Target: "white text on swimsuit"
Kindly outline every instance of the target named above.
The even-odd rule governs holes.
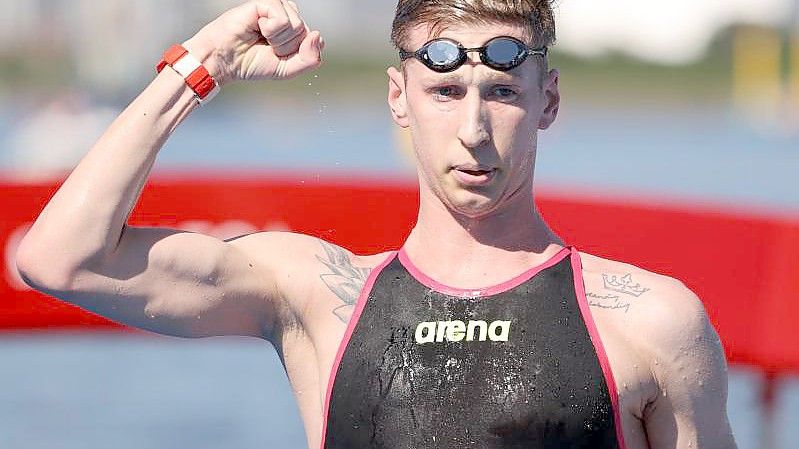
[[[508,341],[511,321],[495,321],[489,324],[485,321],[479,320],[466,323],[462,321],[441,321],[423,322],[418,325],[415,332],[415,340],[417,344],[421,344],[448,341],[452,342],[469,341],[485,341],[489,340],[497,342],[504,342]]]

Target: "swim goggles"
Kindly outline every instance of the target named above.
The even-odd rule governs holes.
[[[479,52],[480,60],[487,66],[499,71],[508,71],[522,64],[528,56],[535,55],[547,56],[548,51],[547,47],[532,49],[519,40],[509,36],[500,36],[490,40],[483,47],[473,48],[464,48],[459,42],[446,38],[437,38],[428,42],[415,52],[411,52],[401,49],[399,53],[400,57],[403,61],[412,57],[417,59],[432,70],[442,73],[454,71],[466,62],[468,52]]]

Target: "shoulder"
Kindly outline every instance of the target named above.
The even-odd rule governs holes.
[[[615,308],[618,313],[612,314],[615,329],[624,335],[629,343],[649,361],[654,374],[663,373],[662,361],[685,360],[686,351],[694,350],[692,354],[697,355],[701,352],[705,356],[724,357],[718,336],[710,321],[702,300],[680,280],[644,269],[630,264],[581,253],[584,269],[583,275],[586,287],[586,295],[594,314],[597,310],[612,312]]]
[[[358,255],[343,247],[316,237],[298,233],[286,232],[259,232],[227,240],[228,244],[242,252],[262,269],[275,284],[276,289],[295,317],[300,318],[308,313],[317,298],[331,291],[338,295],[347,297],[359,292],[371,270],[385,260],[392,253],[388,252],[376,254]]]
[[[386,252],[374,254],[356,254],[346,248],[323,239],[305,234],[290,232],[271,231],[267,232],[258,232],[244,235],[226,240],[226,243],[258,258],[269,264],[284,267],[297,264],[302,265],[306,263],[313,265],[318,265],[320,259],[349,259],[355,263],[371,267],[379,264],[392,253]]]
[[[701,301],[683,282],[672,277],[653,272],[631,264],[613,260],[586,253],[580,251],[586,294],[593,308],[602,309],[621,309],[628,319],[639,321],[643,324],[651,317],[658,316],[658,322],[662,327],[681,322],[684,315],[704,311]]]
[[[726,414],[727,376],[727,365],[722,343],[707,314],[702,300],[681,281],[628,264],[582,253],[587,296],[592,291],[592,312],[613,305],[607,298],[616,297],[623,299],[627,312],[614,314],[614,329],[623,334],[628,345],[647,362],[658,389],[655,396],[648,399],[643,417],[653,439],[653,447],[687,446],[692,437],[701,438],[710,443],[707,447],[733,447]],[[675,418],[677,427],[685,432],[674,432]]]
[[[705,334],[712,330],[705,308],[700,298],[680,280],[644,269],[631,264],[608,259],[585,253],[580,253],[583,267],[583,276],[586,287],[586,294],[593,308],[607,308],[616,307],[624,310],[626,317],[625,325],[630,327],[638,336],[640,343],[661,351],[678,348],[690,338],[699,334]]]
[[[315,263],[314,255],[321,251],[321,240],[307,235],[289,232],[271,232],[257,232],[225,240],[231,250],[244,254],[254,268],[268,274],[282,290],[291,284],[293,278],[295,283],[300,281],[297,275],[314,269]]]
[[[320,238],[300,233],[271,231],[253,233],[225,240],[227,244],[260,262],[267,268],[276,272],[293,272],[309,270],[316,271],[327,262],[341,263],[348,261],[359,266],[373,268],[385,260],[392,252],[386,252],[375,254],[356,254],[346,248]]]

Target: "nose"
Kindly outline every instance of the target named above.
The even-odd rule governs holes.
[[[483,100],[476,89],[467,93],[462,103],[463,108],[458,133],[458,137],[464,146],[470,149],[477,148],[487,142],[490,138],[488,130],[488,119]]]

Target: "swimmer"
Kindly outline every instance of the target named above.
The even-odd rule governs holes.
[[[516,448],[727,449],[736,447],[726,412],[727,378],[724,351],[699,298],[677,280],[579,251],[554,233],[535,208],[533,180],[538,133],[554,123],[559,109],[559,71],[548,68],[547,51],[556,37],[552,9],[546,0],[400,0],[391,35],[402,62],[387,70],[388,104],[394,122],[412,133],[420,186],[418,222],[399,250],[362,256],[316,238],[291,233],[261,232],[224,240],[180,230],[128,226],[127,220],[165,140],[198,106],[196,95],[175,69],[164,69],[118,117],[55,194],[20,245],[16,263],[26,282],[39,290],[119,322],[161,334],[191,338],[226,335],[253,336],[272,343],[282,358],[306,428],[308,448]],[[283,80],[315,69],[322,63],[323,37],[305,23],[296,4],[285,0],[261,0],[230,9],[182,44],[224,88],[236,80]]]

